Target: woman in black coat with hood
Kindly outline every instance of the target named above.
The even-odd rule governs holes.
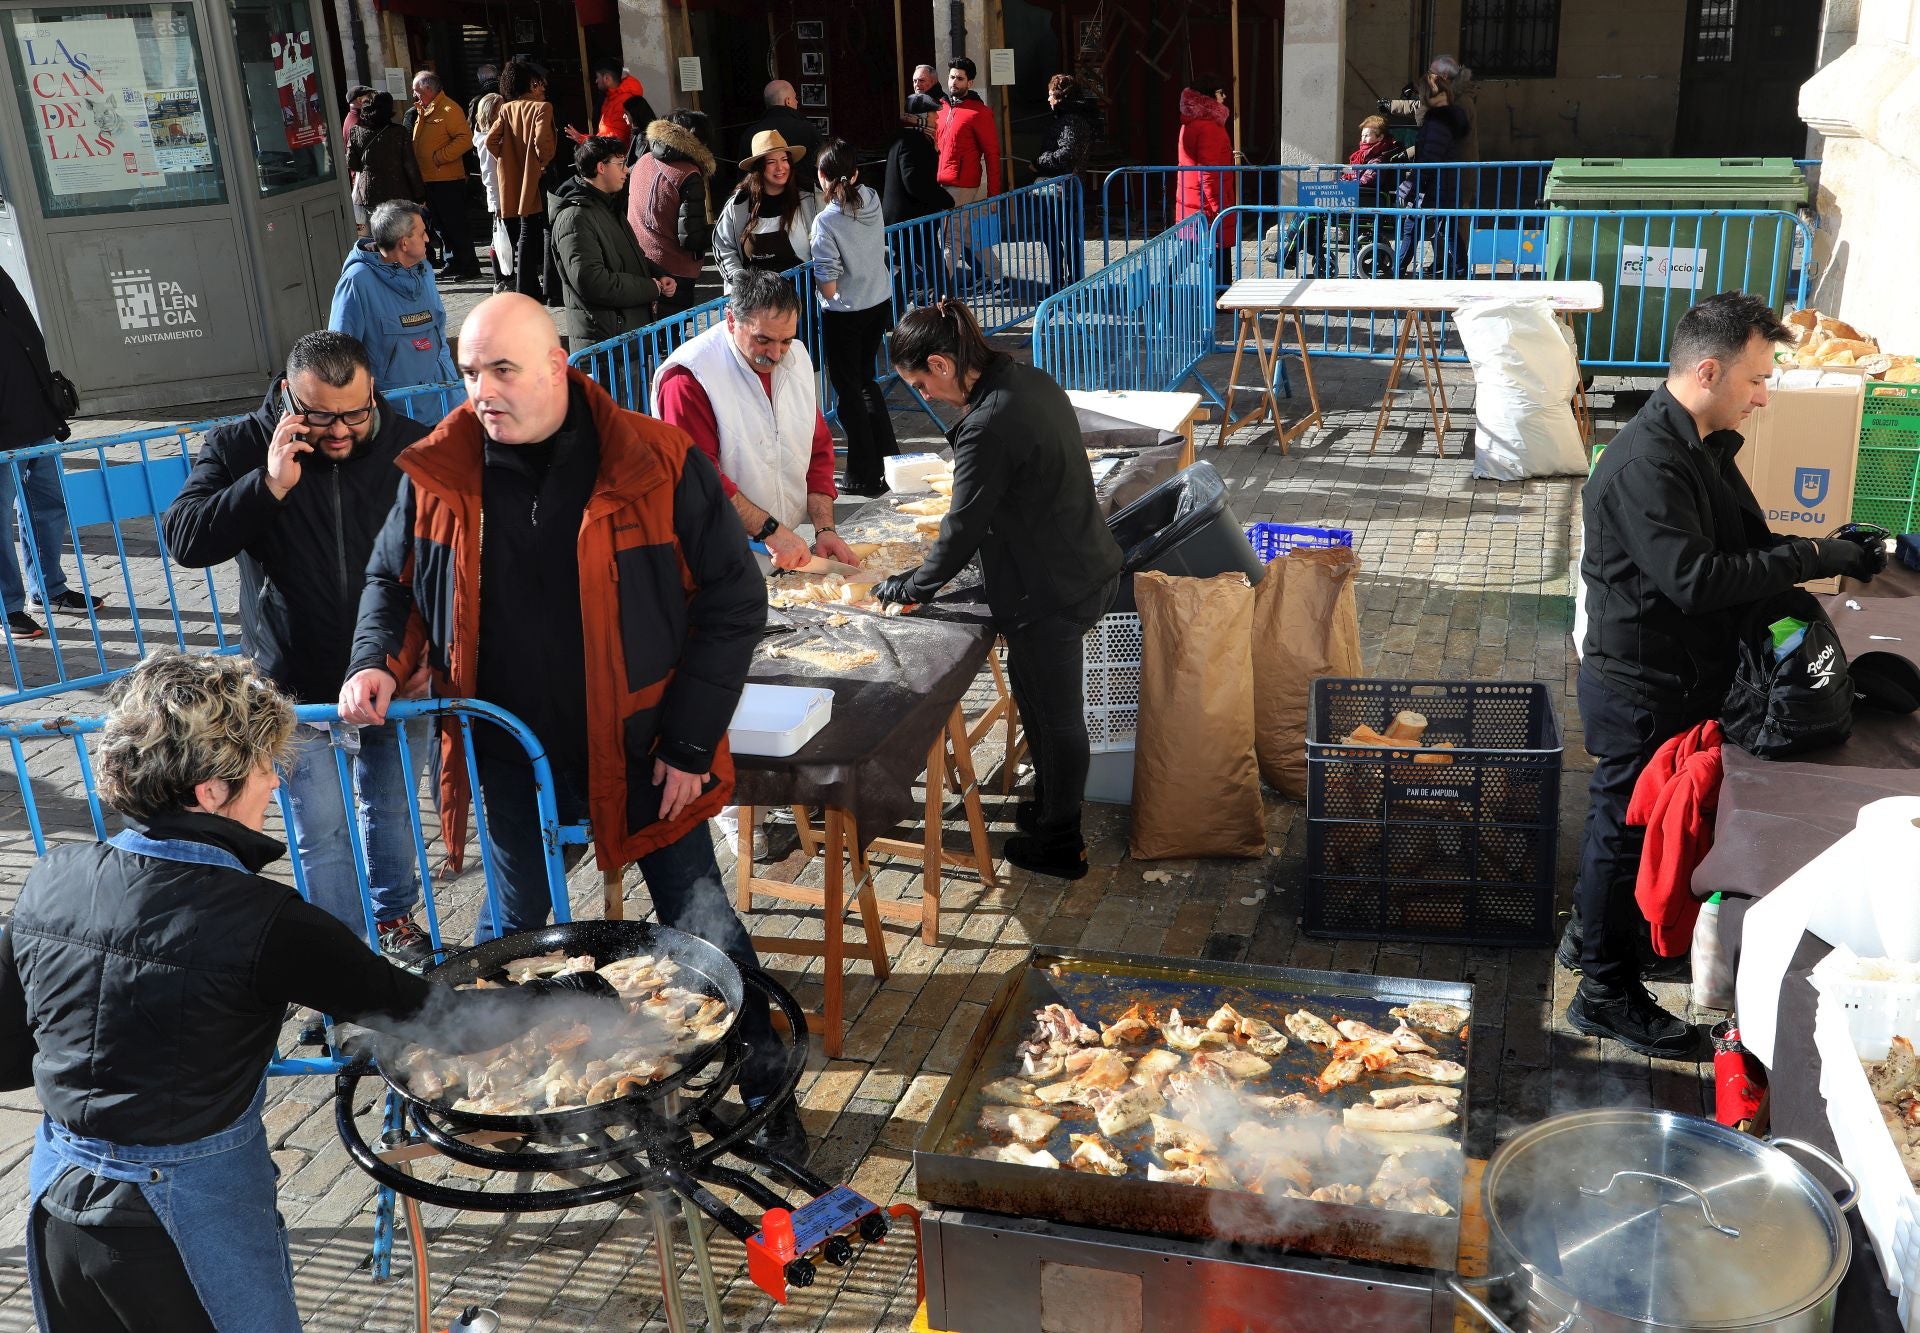
[[[354,175],[354,199],[369,215],[381,204],[396,199],[419,201],[425,196],[409,130],[394,118],[395,103],[391,94],[382,90],[361,112],[349,139],[348,168]]]

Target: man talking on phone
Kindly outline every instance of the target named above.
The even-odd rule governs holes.
[[[396,411],[377,393],[366,348],[349,334],[320,330],[299,338],[257,412],[211,431],[184,486],[163,517],[163,532],[172,558],[192,569],[239,561],[243,649],[298,703],[334,703],[348,663],[369,554],[399,487],[398,455],[429,429]],[[356,817],[367,861],[371,911],[380,949],[401,964],[417,966],[432,957],[428,938],[411,917],[419,896],[410,814],[431,749],[430,726],[421,720],[407,724],[408,764],[403,768],[394,726],[298,728],[284,782],[293,816],[293,838],[309,899],[360,934],[366,922],[345,821]],[[349,750],[357,795],[350,813],[340,790],[334,748]]]

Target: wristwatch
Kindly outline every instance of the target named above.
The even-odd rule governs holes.
[[[777,531],[780,525],[777,519],[770,514],[755,535],[755,539],[763,543]]]

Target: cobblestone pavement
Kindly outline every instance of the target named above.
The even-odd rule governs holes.
[[[1002,975],[1033,942],[1471,982],[1475,985],[1469,1151],[1482,1156],[1511,1131],[1553,1112],[1591,1104],[1655,1105],[1699,1113],[1711,1103],[1701,1067],[1646,1060],[1571,1033],[1561,1017],[1573,980],[1553,967],[1549,951],[1316,940],[1302,935],[1305,829],[1300,806],[1268,801],[1270,855],[1262,860],[1158,863],[1173,882],[1149,882],[1126,853],[1124,810],[1090,806],[1091,875],[1071,886],[1008,869],[990,892],[958,873],[948,880],[940,944],[928,948],[901,926],[888,931],[895,970],[884,984],[857,970],[847,987],[850,1028],[841,1058],[814,1057],[801,1092],[816,1170],[882,1201],[912,1201],[911,1147]],[[1284,454],[1251,429],[1205,454],[1229,479],[1238,517],[1352,527],[1365,570],[1359,592],[1367,671],[1380,676],[1540,679],[1553,689],[1568,755],[1561,802],[1560,899],[1566,905],[1588,770],[1573,700],[1569,563],[1579,482],[1568,478],[1505,484],[1471,480],[1459,430],[1440,460],[1409,396],[1376,453],[1367,451],[1384,368],[1360,362],[1318,362],[1328,424]],[[648,1229],[642,1216],[610,1203],[554,1216],[426,1213],[436,1328],[474,1301],[500,1310],[506,1328],[663,1328]],[[362,1269],[372,1240],[371,1185],[348,1161],[334,1131],[330,1081],[307,1078],[274,1081],[267,1113],[303,1312],[311,1329],[411,1329],[410,1265],[401,1240],[391,1283],[376,1286]],[[916,1300],[911,1243],[900,1235],[777,1308],[748,1282],[741,1248],[722,1237],[712,1247],[732,1329],[906,1330]],[[0,1129],[12,1146],[1,1147],[0,1332],[32,1327],[21,1246],[30,1091],[0,1098]],[[50,828],[83,837],[87,821],[70,757],[50,750],[35,760],[40,813]],[[0,901],[7,906],[32,855],[13,785],[0,778]],[[456,936],[473,922],[477,875],[439,887],[444,919]],[[809,1005],[819,1002],[819,964],[772,957],[773,970]],[[818,920],[795,911],[762,909],[751,924],[758,933],[818,936]],[[1604,381],[1595,396],[1604,436],[1638,400],[1617,401]],[[915,875],[893,867],[878,873],[880,893],[913,898]],[[1010,828],[1011,806],[988,780],[995,843]],[[576,911],[598,914],[598,879],[575,881]],[[898,415],[903,443],[932,438],[925,415]],[[68,699],[10,710],[12,716],[98,709]],[[1451,369],[1459,420],[1471,421],[1471,384]],[[88,554],[97,578],[113,566],[111,547]],[[648,909],[638,878],[629,886],[629,915]],[[143,583],[160,577],[152,560],[134,552]],[[1225,380],[1225,357],[1203,367],[1216,385]],[[977,758],[988,775],[999,761],[990,745]],[[1655,988],[1683,1007],[1683,988]],[[675,1263],[691,1261],[683,1236]]]

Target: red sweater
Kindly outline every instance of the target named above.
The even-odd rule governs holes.
[[[674,364],[663,373],[660,384],[661,419],[685,431],[719,470],[720,450],[717,419],[704,388],[686,367]],[[817,410],[812,452],[806,479],[807,492],[834,497],[838,494],[834,478],[835,459],[833,438],[824,417]],[[738,493],[739,487],[722,470],[721,481],[725,493],[729,498]],[[770,400],[772,396],[772,375],[760,373],[759,378]]]
[[[1662,744],[1636,782],[1625,822],[1646,828],[1635,891],[1636,902],[1651,926],[1653,948],[1662,956],[1673,957],[1688,952],[1700,904],[1691,891],[1691,876],[1712,846],[1714,817],[1723,770],[1721,724],[1711,720],[1697,725]]]

